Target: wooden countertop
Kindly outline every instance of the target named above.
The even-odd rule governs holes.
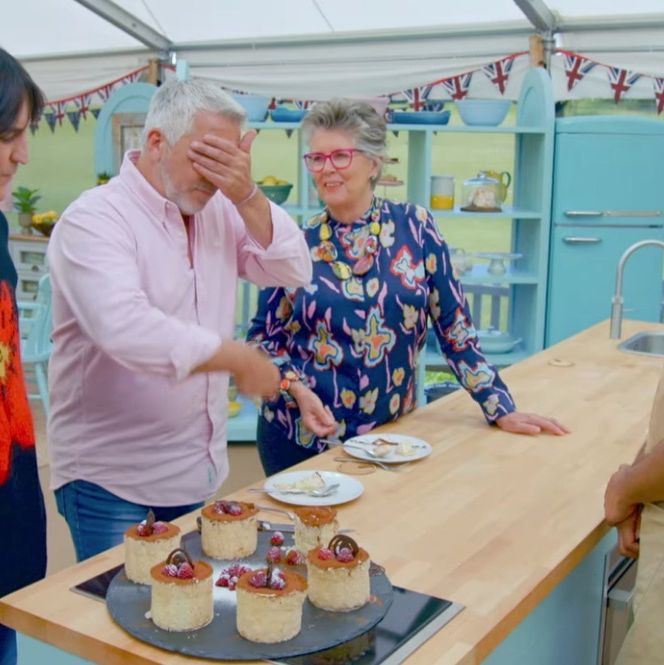
[[[605,321],[502,372],[521,410],[553,415],[570,427],[574,433],[564,437],[542,436],[535,438],[507,434],[484,423],[479,408],[462,391],[438,401],[383,429],[422,437],[431,443],[435,452],[428,459],[412,464],[404,473],[377,472],[361,478],[366,490],[360,499],[339,508],[341,525],[357,529],[359,543],[385,568],[393,583],[460,602],[467,608],[407,660],[415,665],[476,663],[488,655],[608,532],[603,520],[603,491],[610,474],[622,463],[631,461],[644,439],[649,414],[662,364],[658,358],[617,352]],[[68,591],[69,587],[122,562],[122,549],[118,547],[4,598],[0,603],[1,621],[29,635],[86,658],[106,663],[209,663],[164,652],[134,640],[112,622],[103,604]],[[300,467],[337,469],[331,452]],[[661,328],[655,324],[625,321],[623,339],[640,330]],[[193,514],[178,520],[186,531],[194,528]],[[564,367],[549,364],[555,358],[572,364]],[[234,498],[253,497],[239,491]]]

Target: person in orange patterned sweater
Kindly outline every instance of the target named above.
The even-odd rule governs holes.
[[[17,274],[8,251],[8,225],[5,216],[0,212],[0,529],[2,533],[0,548],[0,597],[44,577],[46,569],[46,524],[44,502],[37,471],[34,430],[20,358],[20,340],[15,293]],[[18,165],[27,163],[28,155],[26,134],[30,123],[38,120],[44,103],[43,94],[20,64],[4,50],[0,49],[0,201],[6,197]],[[14,631],[0,624],[0,665],[15,665],[17,661],[16,637]]]

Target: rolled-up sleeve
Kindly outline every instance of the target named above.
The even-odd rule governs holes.
[[[127,230],[115,219],[111,211],[95,210],[93,214],[82,205],[67,212],[59,222],[49,244],[48,257],[54,292],[54,336],[57,342],[58,328],[75,325],[100,349],[118,363],[129,369],[169,376],[176,380],[184,379],[197,366],[209,359],[221,344],[221,336],[215,332],[169,315],[152,304],[142,289],[135,244]]]
[[[273,231],[272,243],[266,248],[262,247],[247,231],[237,212],[233,211],[227,214],[233,214],[239,219],[243,229],[238,248],[238,266],[240,276],[262,287],[275,286],[292,287],[307,286],[312,280],[312,265],[309,250],[302,231],[294,220],[280,207],[270,202]]]

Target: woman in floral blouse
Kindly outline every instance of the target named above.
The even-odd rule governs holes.
[[[261,293],[257,313],[247,337],[264,348],[282,368],[282,391],[276,399],[263,404],[258,424],[257,441],[263,467],[271,475],[325,449],[324,437],[348,438],[400,417],[414,408],[417,357],[425,344],[428,320],[432,324],[452,371],[482,410],[487,421],[509,431],[530,434],[546,431],[560,435],[568,430],[553,419],[517,412],[511,395],[496,370],[483,356],[461,286],[453,274],[449,252],[430,213],[421,206],[384,200],[373,195],[386,153],[386,123],[369,105],[351,100],[333,100],[315,105],[301,125],[312,151],[303,156],[326,208],[305,225],[304,231],[315,266],[311,286],[297,289],[267,289]]]

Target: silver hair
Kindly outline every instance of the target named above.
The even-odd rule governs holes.
[[[217,82],[201,79],[190,79],[186,80],[172,80],[159,87],[151,100],[142,135],[144,145],[151,129],[160,129],[171,146],[191,129],[195,115],[199,112],[213,112],[232,120],[242,126],[246,119],[246,113],[243,107],[229,94],[224,91]]]
[[[355,147],[374,159],[377,163],[379,168],[378,174],[371,182],[373,188],[381,175],[383,162],[387,155],[386,139],[387,133],[386,121],[372,106],[366,103],[346,98],[336,98],[315,104],[302,121],[302,131],[307,143],[315,131],[319,129],[344,131],[350,134],[354,139]]]

